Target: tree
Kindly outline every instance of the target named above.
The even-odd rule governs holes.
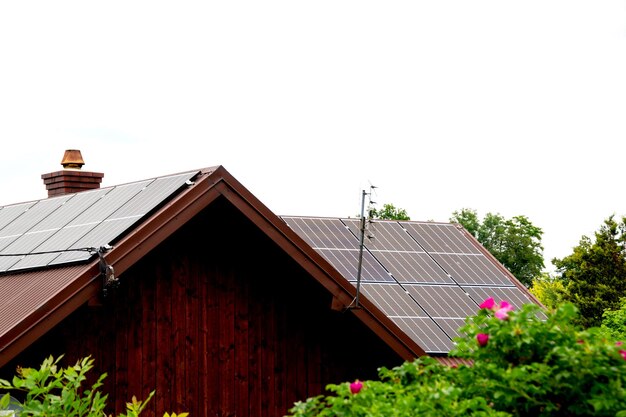
[[[610,339],[617,341],[626,341],[626,298],[622,298],[620,304],[620,308],[615,310],[605,310],[603,314],[603,318],[601,326],[602,332]]]
[[[562,259],[554,259],[553,263],[557,268],[557,272],[563,280],[565,285],[564,299],[575,304],[581,312],[581,322],[585,327],[601,325],[603,312],[608,309],[619,309],[620,298],[626,296],[626,261],[625,254],[626,232],[626,217],[617,223],[611,215],[595,234],[595,241],[586,236],[582,237],[578,246],[574,248],[573,253]]]
[[[374,208],[370,209],[369,214],[370,218],[389,220],[411,220],[407,213],[405,209],[397,208],[392,204],[384,204],[382,209],[378,210]]]
[[[528,287],[534,278],[538,276],[544,268],[543,249],[541,245],[542,229],[533,225],[527,217],[521,215],[508,219],[498,214],[488,213],[481,222],[475,210],[465,208],[461,210],[453,212],[450,221],[460,224],[471,234],[500,262],[521,282]]]
[[[532,294],[546,307],[553,310],[554,309],[563,302],[563,299],[565,288],[562,280],[552,276],[547,273],[543,273],[534,279],[533,280],[532,285],[529,289]]]

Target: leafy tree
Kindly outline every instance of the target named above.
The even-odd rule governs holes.
[[[600,326],[604,311],[608,309],[618,309],[621,296],[626,298],[626,261],[625,254],[626,232],[626,217],[617,222],[611,215],[595,234],[595,240],[583,236],[572,254],[562,259],[554,259],[553,263],[564,282],[565,286],[564,300],[574,303],[581,312],[581,322],[585,327],[594,326]]]
[[[374,208],[369,210],[369,214],[370,218],[389,220],[411,220],[407,213],[405,209],[397,208],[392,204],[384,204],[382,209],[378,210]]]
[[[475,210],[465,208],[461,210],[453,212],[450,221],[460,224],[471,234],[500,262],[521,282],[528,287],[532,284],[532,280],[540,274],[544,267],[544,261],[542,253],[541,238],[543,234],[542,229],[533,225],[526,216],[515,216],[509,220],[498,214],[488,213],[481,222]]]
[[[626,298],[622,298],[620,304],[620,308],[615,310],[604,310],[603,317],[601,328],[604,334],[610,339],[618,341],[626,341]]]
[[[542,273],[541,275],[532,280],[532,285],[529,290],[544,306],[550,309],[554,309],[563,302],[563,299],[565,288],[562,280],[547,273]]]

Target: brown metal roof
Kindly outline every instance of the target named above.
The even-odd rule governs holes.
[[[192,184],[165,200],[159,208],[125,234],[106,255],[106,261],[115,268],[116,275],[122,276],[125,271],[215,200],[218,196],[223,196],[289,255],[334,296],[334,306],[348,306],[355,297],[355,287],[281,219],[273,213],[222,167],[200,169]],[[84,264],[64,267],[48,267],[35,271],[10,275],[0,275],[0,367],[6,363],[77,308],[99,294],[102,288],[97,259]],[[410,359],[426,354],[420,346],[370,300],[363,296],[361,308],[351,311],[404,359]]]

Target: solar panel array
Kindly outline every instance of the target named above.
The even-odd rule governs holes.
[[[446,354],[454,347],[453,338],[459,336],[458,328],[463,325],[466,317],[475,314],[481,301],[491,296],[498,300],[507,300],[516,307],[532,301],[521,289],[454,224],[444,223],[374,220],[367,223],[361,275],[361,288],[364,295],[428,353]],[[348,280],[356,286],[360,236],[360,221],[356,219],[293,217],[282,216],[285,222],[338,270]]]
[[[0,272],[15,271],[90,260],[94,253],[80,249],[109,245],[139,220],[158,206],[196,175],[198,170],[121,185],[76,193],[20,204],[0,207]]]

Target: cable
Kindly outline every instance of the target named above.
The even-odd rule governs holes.
[[[65,249],[59,250],[43,251],[39,252],[21,253],[12,253],[8,254],[0,253],[0,257],[22,257],[32,255],[39,255],[52,254],[70,252],[78,252],[80,251],[89,252],[92,254],[98,253],[100,251],[94,247],[90,247],[88,248]]]

